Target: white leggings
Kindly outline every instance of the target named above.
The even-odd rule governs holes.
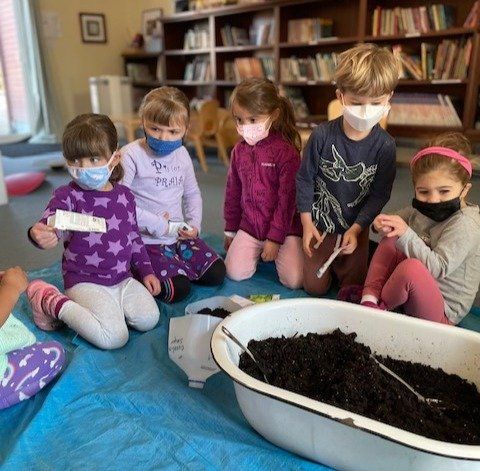
[[[144,286],[133,278],[129,278],[114,286],[105,286],[92,283],[79,283],[66,290],[66,294],[71,300],[63,305],[59,313],[59,318],[80,335],[94,345],[102,349],[114,349],[122,347],[127,343],[129,335],[127,325],[139,331],[147,331],[153,329],[158,322],[160,313],[155,300]]]

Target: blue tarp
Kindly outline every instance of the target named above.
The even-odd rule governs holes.
[[[282,298],[306,296],[302,291],[290,291],[280,286],[272,264],[262,264],[253,279],[239,283],[228,281],[220,288],[195,287],[186,301],[172,306],[162,305],[162,320],[155,330],[142,334],[132,331],[129,342],[124,348],[114,351],[103,351],[95,348],[67,329],[49,334],[40,331],[33,325],[25,295],[21,299],[13,312],[36,334],[38,340],[55,339],[63,343],[68,352],[68,365],[59,379],[31,399],[0,412],[0,462],[2,470],[99,469],[220,469],[251,470],[266,469],[327,469],[276,447],[257,434],[244,419],[236,401],[232,382],[221,372],[208,380],[203,390],[189,389],[186,376],[167,356],[168,317],[183,315],[185,305],[196,300],[217,295],[268,293],[280,293]],[[31,273],[30,278],[41,278],[61,287],[60,266],[55,266]],[[464,326],[480,331],[480,313],[475,312],[466,317]]]

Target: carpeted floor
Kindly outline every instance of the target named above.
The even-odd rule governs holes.
[[[33,144],[26,142],[10,144],[0,144],[0,154],[4,156],[12,157],[33,156],[48,153],[61,151],[61,144]]]

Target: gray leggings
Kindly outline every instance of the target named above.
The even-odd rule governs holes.
[[[114,349],[122,347],[127,343],[129,335],[127,325],[139,331],[147,331],[153,329],[158,322],[160,313],[157,305],[154,299],[143,285],[133,278],[129,278],[118,284],[109,287],[91,283],[80,283],[67,290],[66,294],[72,301],[65,303],[59,314],[59,318],[80,335],[94,345],[102,349]]]

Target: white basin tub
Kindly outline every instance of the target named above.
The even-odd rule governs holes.
[[[340,470],[423,470],[427,471],[480,470],[480,446],[454,444],[435,440],[418,435],[256,380],[238,368],[240,348],[222,333],[221,326],[225,326],[245,345],[252,339],[260,340],[283,335],[289,337],[295,334],[326,333],[339,328],[345,333],[356,332],[358,341],[370,347],[374,353],[442,368],[446,373],[454,373],[474,383],[478,388],[480,384],[480,334],[462,329],[332,300],[312,299],[288,299],[245,308],[227,317],[215,329],[211,343],[213,356],[218,365],[234,382],[236,396],[242,412],[251,426],[268,440],[277,445],[299,455]]]

